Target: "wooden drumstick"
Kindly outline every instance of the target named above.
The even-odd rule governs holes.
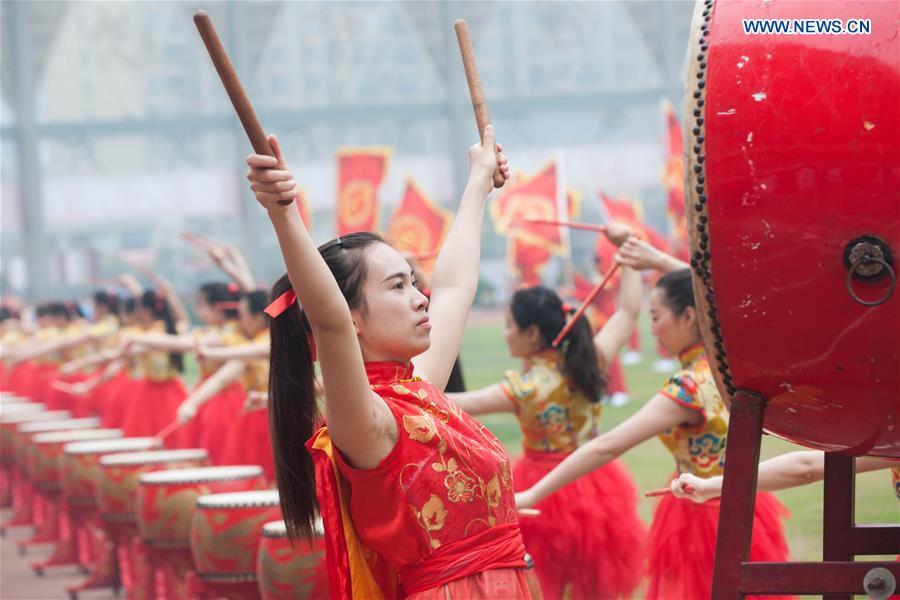
[[[490,122],[490,114],[479,74],[475,56],[466,21],[459,18],[455,23],[455,28],[473,108],[480,137],[482,143],[485,128]],[[500,188],[504,185],[505,181],[498,168],[493,175],[494,188]]]
[[[229,97],[255,152],[262,155],[275,156],[267,140],[265,133],[241,84],[229,58],[206,11],[200,10],[195,13],[193,20],[204,43]],[[288,205],[292,203],[294,199],[278,201],[279,205]]]
[[[672,493],[670,486],[664,488],[660,488],[647,491],[644,495],[646,497],[655,497],[667,495]],[[693,486],[687,485],[683,487],[684,493],[691,494],[695,492]]]
[[[176,419],[170,423],[157,433],[153,437],[164,441],[168,437],[181,427],[181,423]]]
[[[584,300],[570,320],[566,324],[562,330],[554,340],[552,344],[552,348],[556,348],[569,332],[577,321],[584,313],[595,298],[605,286],[619,268],[619,264],[615,263],[600,282],[596,285]]]
[[[606,231],[607,227],[604,225],[598,225],[576,222],[531,218],[527,218],[522,220],[525,223],[542,225],[559,226],[601,233]]]

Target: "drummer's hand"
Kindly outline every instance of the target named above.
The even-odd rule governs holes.
[[[689,473],[684,473],[670,483],[671,494],[679,498],[692,500],[697,503],[702,503],[712,498],[719,496],[721,492],[721,478],[703,479]]]
[[[298,195],[297,186],[294,176],[284,159],[276,136],[272,135],[267,139],[275,155],[274,157],[257,154],[252,154],[247,157],[248,170],[247,177],[259,203],[269,211],[283,211],[288,207],[282,205],[278,202],[292,200]]]
[[[647,242],[635,236],[631,236],[622,244],[615,257],[616,262],[621,265],[630,267],[636,270],[659,269],[661,264],[666,255]]]
[[[71,375],[77,372],[77,365],[72,364],[72,362],[67,362],[62,365],[59,370],[60,374],[65,375]]]
[[[505,181],[509,179],[510,175],[507,158],[502,153],[503,149],[502,145],[495,142],[495,130],[493,125],[489,125],[484,129],[483,142],[474,144],[469,151],[469,181],[476,185],[485,195],[494,189],[493,174],[498,168]]]
[[[614,244],[621,247],[629,238],[633,233],[630,227],[624,223],[618,221],[614,221],[606,225],[604,232],[608,239]]]
[[[176,417],[179,423],[185,423],[193,419],[197,413],[197,407],[190,401],[186,400],[179,406],[176,412]]]
[[[266,409],[268,404],[268,396],[267,392],[263,392],[251,390],[247,394],[243,407],[247,412]]]
[[[534,496],[530,489],[515,493],[515,502],[517,509],[524,509],[533,508],[537,504],[537,500]]]

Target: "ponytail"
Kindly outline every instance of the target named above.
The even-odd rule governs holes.
[[[315,395],[314,351],[311,345],[311,326],[302,308],[293,304],[270,321],[269,418],[270,436],[274,453],[276,478],[282,512],[288,536],[292,541],[302,537],[311,540],[318,515],[314,462],[305,445],[321,422]],[[362,289],[367,274],[364,249],[376,243],[384,243],[383,238],[374,234],[361,232],[347,235],[320,246],[319,252],[335,279],[350,309],[364,308]],[[292,288],[288,275],[283,275],[271,289],[271,302]]]
[[[590,402],[595,403],[605,394],[606,386],[602,371],[599,366],[591,328],[586,318],[581,317],[558,347],[563,356],[564,372],[572,387],[581,391]],[[510,306],[510,311],[515,322],[521,330],[533,325],[537,326],[544,344],[548,348],[565,325],[570,310],[563,303],[561,299],[554,290],[541,286],[518,290],[513,296]]]

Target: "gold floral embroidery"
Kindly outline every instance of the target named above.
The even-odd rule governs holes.
[[[467,503],[472,501],[474,496],[474,480],[458,470],[454,470],[443,479],[448,491],[448,499],[452,502],[460,502]]]
[[[404,428],[412,440],[422,443],[427,443],[431,441],[437,433],[435,424],[431,417],[427,415],[403,415],[403,422]]]
[[[447,518],[448,512],[442,500],[436,494],[431,494],[430,498],[416,514],[421,525],[426,531],[428,535],[431,547],[436,549],[441,545],[440,541],[431,537],[431,532],[435,531],[439,531],[443,528]]]

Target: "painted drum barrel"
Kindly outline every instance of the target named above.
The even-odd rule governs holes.
[[[31,441],[35,449],[28,457],[29,462],[27,466],[32,482],[38,490],[51,492],[62,492],[63,466],[63,447],[70,442],[113,439],[122,437],[122,429],[87,429],[85,430],[46,432],[35,434]]]
[[[217,595],[231,599],[257,597],[256,558],[263,524],[281,517],[278,490],[264,490],[206,495],[198,497],[191,525],[190,538],[195,570],[205,585],[214,589]]]
[[[41,411],[6,415],[5,413],[0,414],[0,456],[5,464],[14,461],[16,453],[16,448],[18,441],[18,434],[17,429],[19,425],[29,422],[51,421],[72,418],[71,412],[66,410],[58,411]]]
[[[96,489],[96,499],[101,518],[109,522],[136,523],[135,508],[140,476],[145,473],[158,470],[191,469],[208,464],[208,452],[204,449],[184,449],[182,450],[159,450],[121,453],[102,456],[99,463],[102,474]]]
[[[190,546],[191,519],[198,497],[206,494],[263,489],[266,485],[261,467],[250,465],[194,468],[148,473],[141,476],[137,499],[136,514],[141,537],[150,547],[185,548]]]
[[[772,3],[716,2],[708,9],[698,3],[689,47],[690,69],[684,107],[688,222],[698,317],[714,374],[725,401],[738,389],[756,392],[766,400],[764,427],[771,434],[817,449],[900,459],[900,294],[895,291],[900,245],[900,77],[896,3],[867,0],[821,3],[781,0]],[[813,18],[863,30],[857,35],[747,35],[743,23],[756,17],[771,24],[776,19],[798,20],[800,28]]]
[[[275,521],[267,523],[263,526],[256,566],[257,572],[259,593],[262,600],[287,600],[303,598],[328,598],[328,578],[325,560],[325,549],[324,532],[320,519],[316,524],[314,537],[311,544],[305,540],[298,540],[293,546],[288,538],[284,521]]]
[[[152,450],[162,445],[162,439],[150,437],[137,437],[90,441],[70,442],[63,446],[62,488],[68,503],[81,506],[96,506],[96,490],[103,473],[99,464],[102,456],[109,454]]]
[[[16,430],[17,437],[14,449],[15,453],[14,460],[29,474],[28,468],[34,461],[33,456],[36,450],[33,440],[35,435],[47,432],[74,431],[101,428],[101,424],[98,418],[91,417],[87,418],[66,419],[21,423]]]

